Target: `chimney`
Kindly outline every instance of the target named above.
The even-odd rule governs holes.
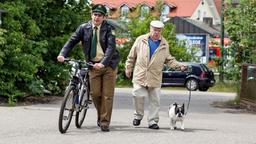
[[[212,27],[213,25],[213,18],[211,17],[203,17],[203,23],[204,23],[209,26]]]

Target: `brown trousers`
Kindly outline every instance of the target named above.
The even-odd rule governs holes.
[[[116,69],[112,69],[112,68],[108,66],[99,70],[94,69],[90,70],[89,74],[90,80],[90,93],[94,104],[97,111],[98,119],[98,120],[102,126],[109,126],[111,118],[113,103],[114,94],[115,84],[117,72],[117,67]]]

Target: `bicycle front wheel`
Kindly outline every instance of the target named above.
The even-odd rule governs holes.
[[[87,113],[87,108],[88,110],[90,102],[89,95],[89,89],[87,85],[84,85],[84,89],[82,94],[81,95],[80,101],[79,103],[80,107],[79,111],[76,112],[75,123],[75,124],[77,128],[81,128],[82,125],[84,121],[85,117]]]
[[[66,133],[67,130],[71,122],[74,110],[75,104],[74,98],[76,93],[75,91],[75,87],[74,86],[70,86],[66,89],[65,93],[64,98],[61,105],[59,116],[59,122],[58,124],[60,133]]]

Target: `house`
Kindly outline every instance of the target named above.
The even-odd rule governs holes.
[[[109,17],[113,19],[119,19],[117,18],[125,19],[136,16],[139,7],[141,18],[146,13],[156,16],[160,16],[160,19],[165,22],[169,22],[173,23],[176,27],[177,39],[186,39],[187,47],[194,47],[198,48],[198,53],[196,53],[196,56],[200,57],[200,61],[204,63],[208,63],[209,56],[216,54],[209,54],[212,50],[208,44],[212,37],[216,35],[220,35],[220,31],[215,28],[220,26],[221,0],[163,0],[163,6],[160,12],[157,4],[157,0],[107,0],[92,0],[92,4],[102,4],[106,6],[109,14]],[[121,44],[124,41],[120,41]]]
[[[115,19],[120,17],[123,18],[132,17],[137,15],[136,10],[137,7],[139,6],[141,10],[141,16],[142,16],[147,13],[149,13],[152,15],[160,15],[168,17],[170,10],[171,9],[177,7],[170,1],[172,0],[164,0],[163,3],[163,9],[161,13],[159,14],[156,7],[155,8],[157,0],[135,0],[137,1],[131,0],[92,0],[92,3],[95,4],[100,4],[98,3],[105,5],[109,14],[109,17]]]
[[[110,18],[115,19],[122,17],[123,18],[132,17],[136,15],[136,7],[137,9],[138,5],[141,11],[141,16],[146,13],[150,13],[151,15],[160,16],[163,20],[167,20],[171,17],[175,17],[174,16],[190,18],[195,20],[203,22],[204,21],[208,23],[212,23],[214,25],[219,25],[220,23],[220,1],[222,0],[163,0],[163,6],[162,10],[158,11],[156,10],[158,9],[156,3],[159,1],[155,0],[92,0],[93,5],[94,4],[102,4],[106,6],[108,11],[109,15]]]

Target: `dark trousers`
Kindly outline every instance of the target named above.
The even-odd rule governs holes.
[[[97,111],[98,120],[102,126],[109,126],[111,119],[112,110],[113,104],[114,91],[116,78],[117,72],[117,67],[116,69],[112,69],[112,68],[108,66],[99,70],[94,69],[90,70],[89,74],[90,80],[90,93],[94,104]]]

